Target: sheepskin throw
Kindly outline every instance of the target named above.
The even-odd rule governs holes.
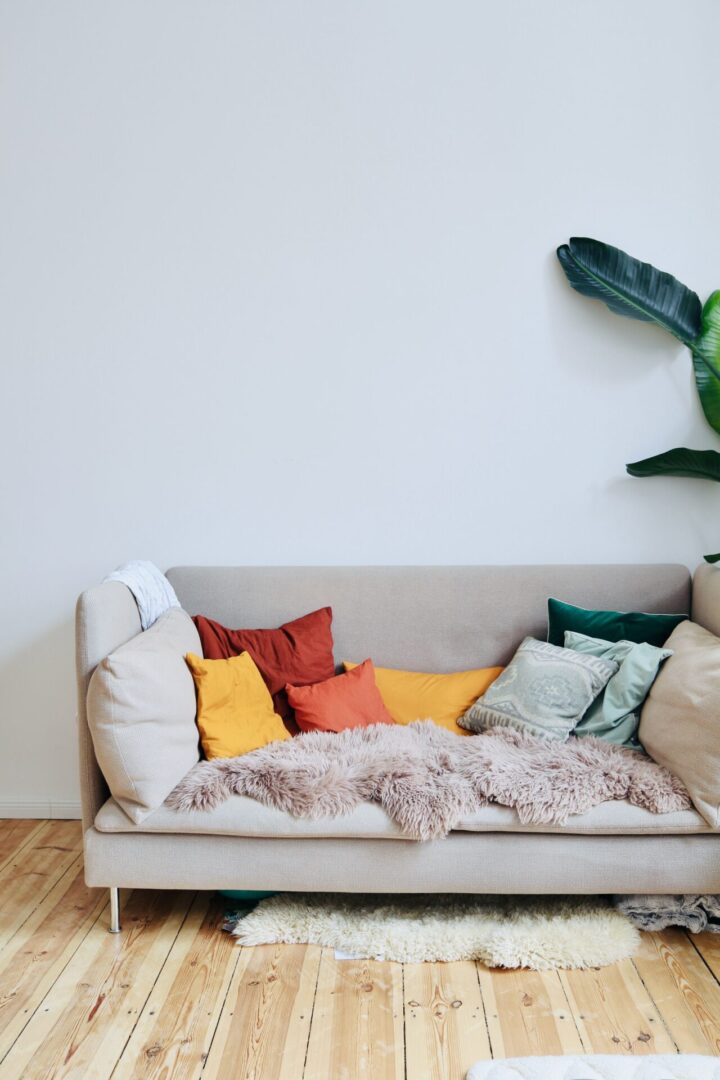
[[[642,755],[591,737],[560,743],[504,728],[464,739],[426,720],[405,726],[375,725],[334,734],[314,732],[271,745],[239,757],[198,763],[167,798],[168,805],[181,811],[212,809],[234,794],[244,795],[303,819],[343,816],[364,801],[377,801],[405,835],[422,841],[445,837],[460,821],[493,801],[516,809],[522,823],[564,824],[571,814],[582,814],[603,801],[626,799],[657,814],[690,808],[689,797],[678,778]]]
[[[690,894],[660,895],[636,894],[613,897],[616,907],[626,915],[635,926],[644,931],[658,931],[670,927],[682,927],[693,933],[707,932],[720,934],[720,895],[694,895]]]
[[[243,946],[280,943],[313,944],[333,948],[350,956],[407,963],[477,960],[489,967],[541,970],[592,968],[613,964],[634,955],[639,942],[639,933],[622,914],[601,898],[514,896],[443,896],[322,894],[285,893],[261,901],[252,912],[238,912],[231,931]]]

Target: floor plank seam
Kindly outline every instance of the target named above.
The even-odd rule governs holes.
[[[34,850],[39,851],[49,847],[54,848],[58,850],[56,846],[49,843],[39,845],[35,843],[45,830],[41,829],[33,833],[19,848],[14,850],[0,866],[0,879],[4,878],[8,870],[12,868],[14,863],[20,859],[20,856],[25,855]],[[72,848],[62,849],[70,852],[74,852],[76,857],[83,854],[82,841],[79,836],[74,842]],[[52,830],[48,830],[48,840],[52,839]]]
[[[675,1050],[678,1054],[681,1052],[676,1040],[673,1035],[662,1011],[658,1003],[655,999],[633,958],[630,961],[649,999],[652,1003],[659,1017],[671,1043],[675,1046]]]
[[[306,1070],[312,1031],[313,1021],[317,996],[317,992],[320,978],[320,973],[322,965],[322,961],[325,950],[321,950],[320,962],[318,963],[317,974],[313,994],[313,998],[310,1015],[310,1020],[308,1026],[308,1034],[301,1076],[301,1080],[304,1080]]]
[[[485,999],[482,988],[480,976],[480,961],[474,960],[476,976],[483,1012],[483,1016],[490,1053],[491,1060],[495,1060],[495,1054],[493,1046]]]
[[[401,964],[402,1007],[403,1021],[403,1080],[408,1080],[407,1067],[407,1039],[406,1016],[405,974],[405,965]]]
[[[2,860],[0,860],[0,873],[2,873],[23,851],[29,845],[34,846],[34,841],[41,832],[46,828],[47,822],[39,822],[38,826],[29,833],[27,837]]]
[[[565,985],[558,972],[556,972],[557,979],[565,1001],[567,1006],[568,1014],[572,1020],[575,1029],[578,1037],[578,1040],[584,1054],[588,1052],[584,1042],[582,1036],[575,1014],[570,1002]]]
[[[232,967],[225,992],[220,1009],[218,1011],[218,1017],[208,1042],[207,1052],[202,1065],[201,1074],[204,1072],[210,1058],[215,1039],[226,1008],[228,997],[230,993],[237,968],[241,958],[241,950],[240,946],[236,946],[236,956],[235,961]],[[217,929],[216,932],[224,932]]]
[[[689,943],[699,957],[711,976],[715,983],[720,987],[720,980],[713,969],[709,964],[704,955],[693,939],[694,935],[693,935],[686,931],[685,936]]]
[[[16,926],[11,935],[3,944],[0,944],[0,967],[2,963],[2,955],[33,916],[41,905],[53,891],[64,881],[66,877],[72,873],[78,874],[78,860],[82,858],[81,854],[79,851],[78,854],[56,881],[53,882],[44,894],[40,895],[37,903],[28,912],[26,916],[21,923]]]
[[[177,942],[179,936],[192,908],[198,893],[194,892],[191,896],[185,913],[174,936],[144,1000],[141,1007],[138,1011],[135,1021],[121,1050],[106,1080],[111,1080],[119,1067],[137,1026],[143,1016],[145,1009],[159,979]]]

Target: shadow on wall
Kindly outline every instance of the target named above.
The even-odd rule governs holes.
[[[0,817],[11,812],[15,804],[38,804],[37,815],[76,817],[79,804],[79,788],[76,778],[70,791],[67,786],[67,776],[77,778],[76,696],[74,646],[74,620],[69,617],[21,649],[10,652],[0,659],[0,684],[3,698],[2,751],[0,758]],[[20,780],[32,776],[31,786]]]

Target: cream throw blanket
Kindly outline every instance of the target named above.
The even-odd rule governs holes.
[[[170,583],[163,573],[152,562],[144,560],[134,560],[119,567],[107,576],[103,582],[119,582],[127,586],[133,594],[138,607],[142,629],[147,630],[166,611],[173,607],[181,607],[178,599]]]

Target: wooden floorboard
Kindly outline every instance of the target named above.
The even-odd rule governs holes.
[[[300,1080],[305,1060],[321,951],[314,946],[284,945],[242,949],[234,945],[240,956],[226,1000],[222,1021],[215,1036],[203,1077],[220,1080],[230,1077],[271,1077]]]
[[[32,842],[22,845],[8,861],[0,872],[0,955],[20,928],[59,880],[64,876],[80,852],[81,837],[77,822],[57,822],[48,823],[34,835]]]
[[[325,949],[321,958],[303,1080],[325,1080],[329,1077],[366,1077],[370,1080],[404,1080],[403,992],[401,965],[369,960],[337,960],[332,949]]]
[[[584,1047],[557,972],[545,972],[489,970],[479,965],[476,971],[485,1004],[490,1044],[493,1057],[576,1054],[584,1053]]]
[[[643,935],[639,952],[633,962],[662,1015],[666,1026],[679,1052],[720,1055],[720,985],[703,958],[684,932],[679,930],[667,930],[659,934]]]
[[[79,855],[71,868],[38,906],[0,956],[0,1061],[9,1049],[64,969],[106,904],[107,896],[105,890],[92,889],[84,884],[82,859]]]
[[[0,1068],[1,1080],[40,1080],[44,1078],[67,1077],[106,1078],[118,1060],[157,979],[190,905],[190,897],[184,893],[136,892],[131,894],[123,912],[123,934],[110,936],[100,921],[95,923],[8,1053]]]
[[[720,934],[687,935],[682,930],[643,935],[637,956],[618,965],[589,971],[540,972],[491,970],[470,962],[418,965],[337,959],[333,951],[299,945],[241,948],[220,929],[224,903],[209,893],[123,892],[123,933],[108,935],[108,892],[84,885],[79,822],[0,821],[0,1080],[324,1080],[461,1080],[472,1061],[509,1056],[592,1053],[700,1053],[720,1056]]]
[[[27,844],[33,841],[35,835],[45,827],[46,822],[35,819],[18,819],[8,820],[0,819],[0,870],[4,869],[7,862],[20,850]]]
[[[698,952],[716,980],[720,985],[720,934],[705,933],[694,935],[689,935],[689,940],[693,946]]]
[[[638,1054],[676,1053],[676,1047],[664,1024],[656,1006],[630,960],[604,968],[588,970],[564,971],[558,973],[577,1025],[579,1034],[587,1053],[609,1054],[613,1053]]]
[[[218,929],[222,914],[221,906],[208,892],[197,895],[170,951],[160,974],[126,1045],[112,1080],[152,1080],[170,1076],[187,1080],[200,1075],[204,1067],[218,1022],[220,1013],[238,958],[238,951],[231,937]]]
[[[406,1066],[407,1080],[442,1080],[450,1076],[463,1077],[472,1062],[492,1057],[486,1015],[475,963],[469,961],[441,964],[404,964],[403,976]]]

